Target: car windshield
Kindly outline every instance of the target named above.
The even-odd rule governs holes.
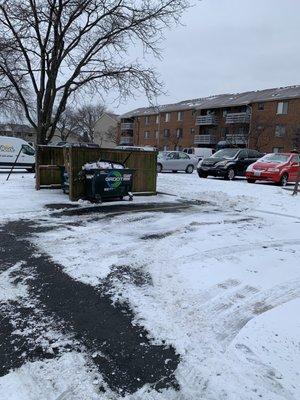
[[[277,153],[271,153],[273,154],[268,154],[263,157],[258,161],[260,161],[268,163],[283,163],[288,161],[290,157],[289,155]]]
[[[163,158],[167,158],[165,157],[169,154],[166,152],[159,152],[158,154],[158,158],[162,159]]]
[[[218,151],[211,156],[211,158],[221,158],[230,159],[235,157],[239,151],[239,149],[229,148],[227,149],[223,149]]]

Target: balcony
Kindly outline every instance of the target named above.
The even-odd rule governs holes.
[[[126,137],[121,136],[120,139],[120,145],[133,145],[133,137]]]
[[[124,131],[129,130],[133,130],[134,124],[132,123],[128,123],[128,122],[126,123],[121,123],[121,130]]]
[[[198,116],[196,119],[196,124],[197,126],[210,125],[217,125],[218,123],[218,118],[214,115],[206,115],[202,116]]]
[[[243,112],[239,113],[228,113],[226,116],[226,124],[246,124],[250,123],[250,114],[247,112]]]
[[[247,143],[247,137],[245,135],[241,134],[227,134],[226,137],[226,141],[233,144],[240,145],[246,145]]]
[[[197,145],[210,145],[215,144],[217,143],[217,139],[214,135],[208,134],[206,135],[195,135],[194,138],[194,144]]]

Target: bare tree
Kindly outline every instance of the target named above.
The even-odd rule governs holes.
[[[169,140],[171,144],[174,148],[175,151],[180,145],[182,143],[183,131],[181,128],[178,128],[170,133],[170,135]]]
[[[82,137],[83,141],[88,142],[94,142],[94,135],[95,125],[100,116],[102,115],[106,108],[101,104],[99,103],[95,105],[90,104],[82,106],[72,112],[71,117],[71,122],[73,126],[73,130]]]
[[[251,147],[259,151],[263,151],[263,149],[269,145],[272,141],[272,137],[270,134],[270,129],[274,129],[274,126],[269,124],[263,123],[258,123],[252,123],[251,125],[251,129],[246,137],[248,145],[250,143]],[[275,134],[272,131],[273,135]]]
[[[60,118],[57,124],[56,131],[54,135],[54,137],[58,137],[61,141],[67,141],[70,135],[75,135],[79,137],[77,130],[77,126],[76,121],[74,117],[74,113],[75,111],[70,107],[66,107],[65,111],[61,114]]]
[[[153,69],[143,66],[140,62],[131,60],[130,49],[139,45],[144,51],[159,56],[159,41],[162,37],[164,29],[179,21],[183,11],[188,7],[188,0],[6,0],[0,0],[0,77],[3,87],[9,86],[12,90],[11,99],[21,105],[27,119],[36,132],[38,143],[46,143],[53,137],[59,120],[69,101],[82,92],[103,95],[110,90],[116,91],[122,96],[128,96],[138,89],[143,89],[150,98],[161,92],[161,85]]]

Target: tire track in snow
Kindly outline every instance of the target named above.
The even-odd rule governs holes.
[[[214,258],[224,257],[233,255],[232,254],[255,250],[260,249],[264,249],[282,247],[289,245],[300,245],[300,239],[285,239],[287,240],[278,239],[276,240],[263,241],[255,242],[250,242],[244,245],[235,245],[227,246],[205,250],[197,251],[191,254],[189,260],[194,260],[195,258],[203,260]],[[180,257],[182,259],[186,257]]]

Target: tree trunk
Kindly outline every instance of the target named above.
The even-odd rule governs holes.
[[[297,195],[298,191],[299,184],[300,178],[300,164],[298,167],[298,172],[297,177],[294,188],[292,195]]]

